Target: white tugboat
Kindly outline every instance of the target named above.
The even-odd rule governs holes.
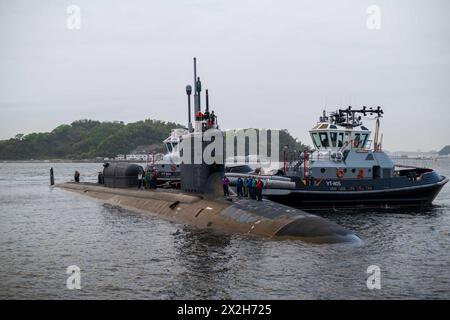
[[[303,151],[290,161],[276,176],[263,176],[266,188],[262,193],[268,198],[274,201],[295,207],[313,209],[369,207],[392,207],[423,206],[430,205],[444,185],[448,182],[447,178],[428,168],[410,167],[396,165],[382,149],[382,137],[379,132],[380,117],[384,114],[380,107],[355,110],[350,107],[346,109],[340,109],[327,116],[325,112],[316,125],[309,131],[314,147],[313,152]],[[371,132],[362,122],[362,118],[370,115],[375,115],[376,122],[374,138],[371,141]],[[249,175],[226,173],[233,184],[239,176],[244,177]],[[277,182],[282,178],[283,183]]]
[[[179,150],[179,145],[181,137],[189,133],[188,129],[178,128],[176,129],[172,129],[170,136],[163,141],[167,152],[161,160],[155,162],[151,165],[147,165],[146,171],[149,170],[155,169],[157,173],[158,184],[168,184],[172,187],[179,187],[180,179],[180,164],[181,162]]]

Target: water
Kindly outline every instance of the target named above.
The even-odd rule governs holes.
[[[306,244],[298,241],[278,241],[234,235],[219,235],[168,222],[155,217],[138,214],[105,205],[90,198],[49,187],[48,170],[53,165],[57,182],[71,180],[74,170],[80,170],[83,181],[95,181],[100,164],[58,163],[1,163],[0,169],[0,298],[5,299],[119,299],[364,299],[401,298],[450,299],[450,186],[445,186],[431,209],[424,211],[389,211],[331,212],[322,215],[356,232],[365,243],[358,246],[345,244],[327,245]],[[81,290],[70,290],[66,288],[67,268],[70,264],[81,267]],[[378,265],[381,270],[381,290],[368,290],[366,283],[368,276],[366,270],[369,265]],[[450,175],[450,160],[429,163],[442,174]]]

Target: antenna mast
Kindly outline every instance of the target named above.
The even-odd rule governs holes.
[[[196,114],[201,111],[201,94],[200,96],[201,90],[201,84],[200,77],[197,77],[197,70],[196,57],[193,58],[194,62],[194,113]]]

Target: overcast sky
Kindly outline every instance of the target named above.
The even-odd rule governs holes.
[[[148,118],[187,123],[185,85],[192,82],[192,57],[197,56],[199,73],[204,88],[209,88],[211,105],[218,115],[222,128],[247,127],[286,128],[296,137],[310,144],[307,132],[317,120],[323,109],[332,110],[339,106],[382,106],[386,112],[382,125],[385,150],[422,150],[439,149],[450,142],[450,0],[419,1],[311,0],[160,0],[124,1],[98,0],[46,1],[0,0],[0,139],[8,139],[16,134],[51,130],[58,125],[80,119],[135,121]],[[81,30],[67,29],[68,5],[77,5],[81,10]],[[367,27],[369,5],[377,5],[381,10],[381,30],[372,30]]]

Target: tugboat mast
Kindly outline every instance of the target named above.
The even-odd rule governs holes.
[[[335,112],[331,113],[331,123],[337,125],[349,127],[356,127],[361,125],[361,115],[365,117],[369,114],[374,115],[375,114],[379,119],[384,113],[380,106],[375,109],[371,107],[369,109],[365,106],[361,109],[354,109],[350,106],[346,109],[339,109]],[[324,115],[320,120],[329,118]]]

